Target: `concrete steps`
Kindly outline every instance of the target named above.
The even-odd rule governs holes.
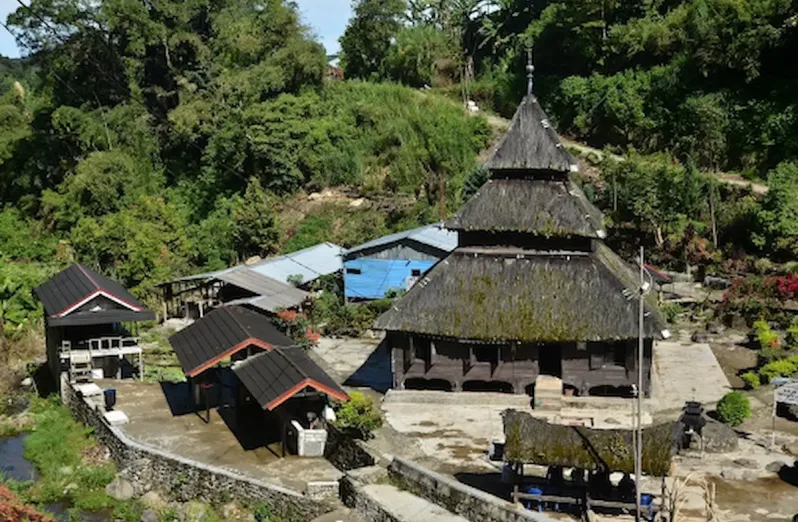
[[[372,484],[361,487],[362,494],[379,506],[390,516],[400,522],[470,522],[466,519],[452,513],[426,500],[388,484]]]

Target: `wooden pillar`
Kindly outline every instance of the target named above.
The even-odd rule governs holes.
[[[514,462],[512,466],[513,486],[513,503],[516,504],[519,502],[518,493],[519,495],[519,483],[518,464]]]

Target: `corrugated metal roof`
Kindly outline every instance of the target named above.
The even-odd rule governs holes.
[[[433,224],[384,236],[370,241],[348,250],[346,254],[388,245],[396,243],[400,241],[408,239],[439,249],[444,252],[451,252],[457,247],[458,237],[457,233],[441,228],[441,224]]]
[[[302,299],[298,299],[296,295],[276,294],[268,296],[257,296],[246,298],[238,299],[225,303],[224,306],[239,305],[248,305],[261,310],[273,313],[283,309],[293,308],[303,303],[309,294],[302,292],[303,296]]]
[[[342,256],[344,249],[337,245],[326,242],[285,255],[267,259],[248,267],[258,273],[288,284],[288,278],[293,275],[302,275],[302,284],[314,280],[321,276],[336,273],[342,269]]]
[[[258,273],[246,266],[240,266],[217,275],[216,279],[249,291],[255,294],[266,302],[261,306],[271,306],[275,309],[295,306],[302,303],[309,297],[309,293],[290,285]]]
[[[345,249],[332,243],[326,242],[288,254],[267,259],[252,265],[240,265],[220,270],[181,277],[161,284],[166,284],[174,282],[210,279],[218,279],[222,276],[243,267],[248,268],[260,274],[285,283],[291,275],[299,274],[303,276],[303,283],[314,280],[321,276],[334,273],[342,269],[342,255]]]

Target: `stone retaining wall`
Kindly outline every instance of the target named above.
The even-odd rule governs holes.
[[[424,468],[416,463],[396,456],[388,469],[392,478],[402,488],[443,507],[456,514],[475,522],[555,522],[547,516],[504,501],[497,497],[464,484],[451,477],[445,476]]]
[[[330,510],[329,505],[288,489],[264,483],[221,469],[165,452],[130,439],[118,428],[106,423],[99,408],[78,394],[69,383],[62,383],[62,399],[77,420],[94,429],[94,435],[102,445],[108,448],[111,456],[125,477],[137,483],[147,490],[151,489],[164,491],[177,501],[197,500],[218,505],[234,500],[252,503],[269,503],[275,508],[276,513],[290,520],[303,521],[311,520]]]

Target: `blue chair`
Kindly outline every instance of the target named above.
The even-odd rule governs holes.
[[[534,495],[543,495],[543,490],[536,486],[528,485],[523,487],[522,491],[527,494]],[[524,504],[526,509],[532,510],[532,500],[527,500]],[[537,511],[542,513],[542,502],[537,501]]]
[[[648,518],[651,522],[654,520],[653,501],[653,495],[649,494],[641,493],[640,498],[641,496],[641,509],[648,509]]]

